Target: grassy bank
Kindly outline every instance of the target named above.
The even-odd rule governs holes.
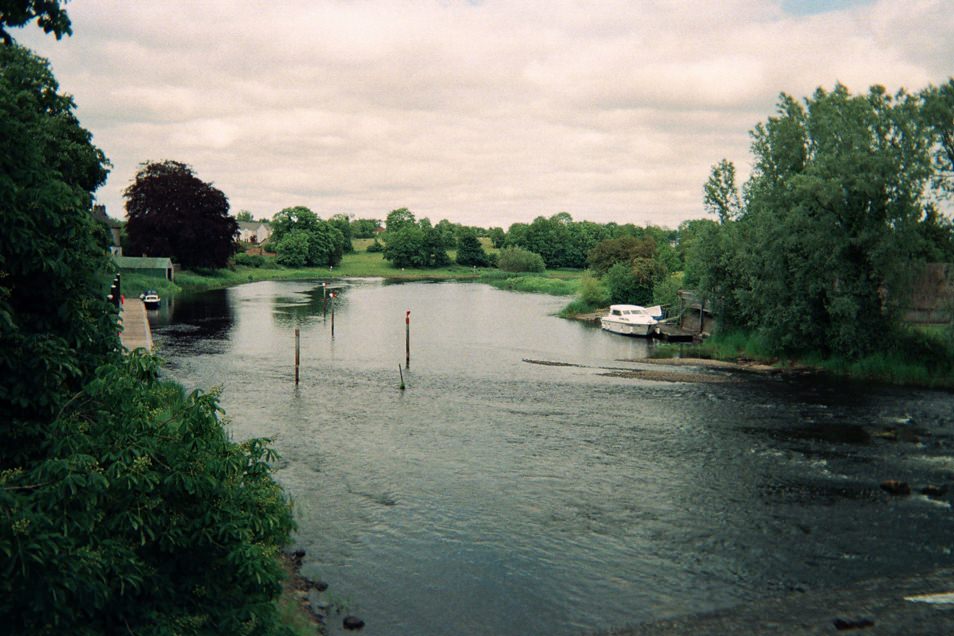
[[[783,367],[796,367],[812,369],[831,375],[848,379],[920,387],[954,389],[954,346],[946,329],[908,327],[883,341],[883,349],[857,359],[813,353],[807,353],[796,356],[778,356],[773,354],[764,340],[755,334],[736,331],[714,334],[702,343],[692,346],[690,355],[694,357],[730,361],[752,361]],[[656,349],[658,357],[672,356],[681,349],[676,345],[658,345]]]
[[[337,267],[287,268],[279,266],[270,257],[262,267],[239,266],[214,270],[183,270],[177,273],[175,283],[152,277],[129,273],[123,274],[123,293],[128,297],[137,297],[144,289],[156,289],[162,297],[170,297],[183,292],[192,292],[223,288],[251,282],[267,280],[321,280],[350,277],[368,278],[375,277],[409,281],[418,280],[470,280],[486,283],[506,290],[557,295],[577,294],[581,272],[574,270],[554,270],[536,274],[519,274],[504,272],[494,268],[474,268],[454,264],[443,267],[426,269],[409,269],[395,268],[378,253],[359,251],[345,256]]]

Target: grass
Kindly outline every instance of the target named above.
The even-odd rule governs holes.
[[[756,334],[739,331],[716,333],[702,343],[691,347],[692,357],[732,361],[753,361],[780,366],[809,368],[834,376],[855,380],[931,388],[954,389],[954,346],[949,335],[949,326],[912,326],[903,328],[897,333],[884,339],[884,348],[857,359],[818,352],[806,352],[793,356],[780,356],[774,353],[765,340]],[[654,357],[674,357],[682,346],[661,344],[656,347]]]
[[[145,289],[156,289],[163,298],[186,292],[194,292],[228,287],[246,283],[267,280],[314,280],[349,277],[376,277],[400,280],[473,280],[509,290],[556,295],[572,295],[577,293],[581,272],[577,270],[553,270],[536,274],[520,274],[503,272],[494,268],[476,268],[452,264],[444,267],[425,269],[407,269],[395,268],[378,253],[369,253],[361,249],[362,244],[370,243],[372,239],[356,239],[354,243],[357,251],[344,256],[338,267],[287,268],[276,265],[273,258],[267,258],[265,266],[259,267],[238,266],[212,270],[182,270],[176,274],[175,284],[162,279],[134,274],[123,274],[123,289],[127,297],[137,296]]]

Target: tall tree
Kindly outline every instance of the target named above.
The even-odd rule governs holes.
[[[719,231],[703,233],[700,248],[710,256],[708,271],[700,275],[709,293],[724,302],[724,315],[738,324],[758,331],[778,350],[822,349],[856,357],[872,350],[895,325],[898,305],[906,301],[906,284],[924,252],[922,241],[938,172],[931,153],[937,135],[926,122],[920,97],[901,92],[892,96],[876,85],[865,95],[855,96],[839,84],[830,92],[820,89],[802,103],[785,94],[780,99],[776,115],[754,128],[752,149],[755,159],[752,176],[743,188],[744,198],[737,213],[733,213],[731,164],[724,162],[715,167],[707,189],[707,205],[720,216]]]
[[[461,265],[470,266],[485,267],[489,265],[489,259],[482,246],[474,230],[469,228],[461,230],[457,245],[456,263]]]
[[[4,414],[3,440],[0,444],[0,471],[17,466],[21,456],[38,450],[26,442],[44,434],[38,422],[49,418],[118,344],[115,334],[115,314],[105,301],[109,267],[106,255],[106,235],[91,215],[92,193],[106,180],[108,163],[102,151],[91,143],[91,134],[78,124],[72,99],[58,93],[58,85],[46,61],[17,45],[0,45],[0,208],[4,237],[0,244],[0,413]]]
[[[132,184],[124,191],[128,220],[126,228],[132,255],[169,256],[185,267],[224,267],[237,248],[238,223],[229,214],[229,203],[223,192],[196,177],[191,167],[177,161],[143,163]]]
[[[350,243],[333,223],[321,220],[313,211],[303,206],[294,206],[282,210],[273,217],[272,226],[272,242],[278,255],[279,262],[290,267],[313,266],[335,266],[339,264],[346,247],[346,243]]]
[[[8,45],[12,43],[13,39],[8,30],[11,27],[21,27],[34,20],[47,34],[52,33],[59,40],[65,35],[72,35],[71,22],[67,13],[62,6],[60,0],[1,0],[0,5],[0,39],[3,43]]]

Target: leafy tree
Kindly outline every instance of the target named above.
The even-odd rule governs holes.
[[[380,226],[380,220],[376,219],[356,219],[351,221],[351,226],[352,236],[355,238],[374,238],[378,227]]]
[[[130,186],[124,191],[128,219],[127,228],[130,250],[133,255],[168,256],[186,267],[225,267],[230,256],[237,251],[238,223],[228,214],[229,203],[223,192],[196,177],[191,167],[182,163],[168,160],[161,162],[144,163]]]
[[[629,265],[637,258],[654,258],[656,254],[656,244],[652,239],[647,237],[641,239],[630,236],[625,236],[618,238],[605,240],[597,244],[589,253],[587,259],[591,269],[598,274],[603,275],[615,264],[622,263]]]
[[[72,100],[60,95],[47,63],[15,45],[0,46],[0,202],[6,239],[0,243],[0,394],[0,544],[0,624],[11,634],[61,634],[284,633],[274,604],[283,576],[275,555],[294,527],[288,503],[267,467],[273,457],[262,439],[234,445],[220,422],[214,394],[186,393],[178,386],[158,380],[158,360],[145,355],[120,355],[115,313],[103,298],[110,277],[103,233],[90,214],[92,193],[105,179],[107,162],[74,116]]]
[[[407,267],[418,268],[426,267],[427,261],[425,250],[425,240],[424,231],[416,224],[402,226],[398,231],[389,232],[383,254],[384,259],[390,261],[394,267],[403,268]]]
[[[644,305],[651,296],[646,293],[646,291],[637,278],[631,266],[625,263],[618,262],[611,266],[602,279],[609,292],[611,304],[635,304]]]
[[[0,244],[0,412],[4,416],[0,445],[0,470],[12,469],[42,450],[46,423],[72,393],[79,391],[85,378],[119,346],[115,331],[116,315],[105,300],[109,277],[105,232],[91,216],[92,194],[106,179],[108,162],[75,117],[73,99],[58,93],[58,86],[47,62],[16,44],[0,45],[0,206],[4,237]]]
[[[775,116],[753,129],[754,169],[737,212],[732,212],[730,171],[725,161],[715,167],[707,189],[707,205],[720,216],[719,230],[703,236],[701,248],[711,260],[701,278],[706,292],[722,304],[724,320],[759,332],[771,346],[781,351],[819,349],[857,357],[873,350],[896,325],[897,308],[905,302],[908,282],[924,254],[925,220],[930,218],[931,188],[940,186],[938,159],[943,161],[943,138],[924,112],[932,96],[912,96],[902,91],[891,97],[880,87],[872,87],[867,95],[855,96],[839,84],[831,92],[819,89],[802,103],[782,94]]]
[[[545,264],[543,259],[540,255],[518,247],[504,247],[499,254],[497,264],[498,268],[504,271],[515,272],[541,272],[545,270]]]
[[[489,265],[489,260],[475,232],[471,229],[462,230],[458,240],[456,262],[461,265],[470,266],[485,267]]]
[[[328,222],[340,232],[342,236],[342,240],[341,244],[344,253],[353,253],[354,249],[352,241],[352,233],[351,222],[349,218],[346,214],[338,214],[331,217]]]
[[[506,234],[502,228],[498,227],[491,227],[488,234],[491,240],[494,247],[498,249],[502,248],[504,246],[506,238]]]
[[[713,167],[711,175],[704,187],[704,201],[707,211],[717,215],[722,222],[734,219],[740,214],[741,206],[735,176],[735,168],[733,164],[724,158]]]
[[[271,240],[279,257],[277,261],[291,267],[312,266],[334,266],[339,264],[345,249],[346,240],[336,226],[320,219],[314,212],[302,205],[283,209],[274,216],[272,223],[272,235]],[[301,263],[300,252],[304,249],[302,235],[307,238],[307,248],[305,260]],[[293,239],[285,241],[291,234],[298,233]],[[283,258],[283,250],[289,251]]]
[[[385,227],[387,234],[398,233],[401,229],[415,224],[416,220],[414,214],[406,208],[400,208],[392,211],[387,215]]]
[[[304,267],[309,264],[311,255],[310,242],[310,235],[306,230],[300,229],[294,229],[283,236],[274,244],[274,249],[277,255],[275,261],[279,264],[287,267],[298,268]]]
[[[58,41],[65,35],[72,35],[71,22],[67,13],[61,4],[65,4],[66,0],[62,3],[58,0],[3,0],[0,4],[0,40],[6,45],[13,44],[13,39],[7,29],[11,27],[21,27],[34,20],[48,34],[52,32]]]
[[[245,210],[240,210],[236,215],[236,221],[241,222],[254,222],[254,218],[252,212]]]

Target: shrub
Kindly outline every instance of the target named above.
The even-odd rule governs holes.
[[[384,252],[385,246],[380,243],[376,237],[375,237],[373,242],[367,247],[366,251],[369,253],[379,253]]]
[[[234,260],[235,265],[258,268],[263,266],[265,263],[265,258],[261,255],[256,254],[254,255],[250,255],[246,253],[240,253],[235,255]]]
[[[539,254],[517,247],[506,247],[501,250],[498,255],[497,265],[500,270],[511,272],[541,272],[545,270],[545,264],[543,259]]]

